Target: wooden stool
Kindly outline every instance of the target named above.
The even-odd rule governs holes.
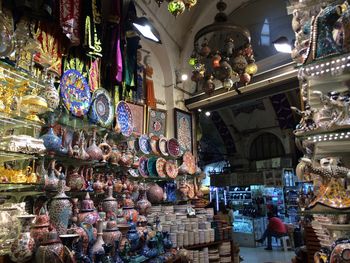
[[[283,251],[286,252],[290,249],[292,249],[291,241],[288,235],[284,236],[283,236],[280,238],[282,246]]]

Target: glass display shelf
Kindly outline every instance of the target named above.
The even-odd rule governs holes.
[[[315,214],[324,215],[335,215],[340,214],[338,215],[345,214],[350,214],[350,211],[348,210],[338,210],[332,209],[334,210],[320,211],[305,210],[303,211],[299,210],[298,213],[298,215],[304,216],[309,215],[317,215]]]
[[[349,67],[350,67],[350,53],[340,53],[338,54],[330,55],[326,57],[315,60],[312,61],[306,64],[300,64],[295,67],[300,69],[305,73],[310,76],[320,76],[324,74],[328,74],[337,75],[342,74],[345,69]]]
[[[35,159],[39,158],[38,157],[38,155],[34,155],[22,153],[6,151],[2,150],[0,150],[0,164],[5,162],[22,160]]]
[[[0,113],[0,129],[6,128],[8,131],[8,129],[25,128],[30,128],[41,129],[42,126],[43,125],[37,122],[31,121],[23,117],[11,114]]]
[[[344,126],[338,126],[332,129],[324,130],[319,130],[321,129],[309,131],[304,133],[297,134],[294,136],[301,140],[306,140],[312,142],[328,141],[341,140],[350,140],[350,126]]]

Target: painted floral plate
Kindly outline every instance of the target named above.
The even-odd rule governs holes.
[[[139,165],[138,170],[141,176],[146,178],[150,176],[149,175],[147,168],[148,158],[143,156],[141,157],[140,157],[139,161]]]
[[[165,159],[160,157],[160,158],[157,159],[156,164],[156,168],[158,175],[158,176],[163,178],[166,177],[165,168],[165,166],[167,162]]]
[[[127,137],[131,136],[131,135],[133,131],[133,118],[131,110],[128,105],[125,101],[120,101],[117,106],[116,109],[116,113],[117,121],[123,135]]]
[[[152,149],[151,148],[150,141],[149,137],[145,134],[144,134],[142,135],[141,135],[138,141],[139,143],[139,147],[141,152],[145,154],[150,154]]]
[[[80,117],[85,115],[88,113],[91,103],[91,99],[90,88],[86,79],[79,71],[72,69],[65,71],[62,77],[60,83],[60,95],[62,99],[64,106],[75,116]]]
[[[166,157],[169,156],[169,155],[167,147],[167,139],[165,137],[161,137],[158,142],[158,147],[159,151],[162,155]]]
[[[196,165],[195,158],[192,154],[191,152],[187,151],[183,156],[183,161],[185,164],[188,170],[188,173],[192,175],[196,173]]]
[[[165,167],[165,169],[167,176],[173,179],[175,179],[177,177],[178,173],[178,168],[176,164],[172,161],[167,161]]]
[[[160,155],[160,153],[157,146],[158,146],[159,137],[154,135],[150,138],[150,143],[151,149],[153,154],[158,155]]]
[[[167,149],[170,156],[174,158],[178,158],[180,155],[180,150],[181,152],[180,145],[177,139],[173,138],[172,138],[168,140],[167,145]]]
[[[157,158],[155,157],[151,157],[150,159],[149,157],[147,164],[147,168],[148,172],[151,177],[156,177],[158,176],[156,166]]]
[[[94,92],[93,97],[93,102],[92,106],[97,118],[97,123],[103,127],[109,127],[111,124],[113,120],[114,116],[114,109],[113,105],[112,100],[108,91],[102,88],[100,88]]]

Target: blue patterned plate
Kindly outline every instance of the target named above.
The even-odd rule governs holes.
[[[148,172],[151,177],[157,177],[158,175],[156,166],[157,158],[155,157],[151,157],[150,159],[149,157],[147,164],[147,168]]]
[[[128,105],[125,101],[120,101],[117,106],[116,111],[117,121],[121,130],[121,133],[125,136],[127,137],[131,136],[131,135],[133,131],[133,118],[131,110]]]
[[[86,79],[80,72],[76,70],[70,69],[65,72],[62,76],[60,84],[60,95],[62,99],[64,106],[75,116],[80,117],[85,115],[88,113],[91,103],[91,99],[90,88]]]
[[[147,158],[143,156],[141,157],[140,157],[139,161],[139,165],[138,170],[139,172],[142,177],[149,177],[149,173],[147,168],[148,158]]]
[[[145,134],[144,134],[142,135],[141,135],[138,141],[139,143],[139,147],[142,153],[146,154],[150,154],[152,150],[151,148],[150,141],[149,137]]]
[[[102,88],[100,88],[94,92],[93,97],[93,103],[92,105],[95,112],[97,118],[97,122],[103,127],[109,127],[111,124],[113,120],[114,116],[114,109],[111,98],[108,91]]]

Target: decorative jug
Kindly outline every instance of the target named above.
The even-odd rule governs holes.
[[[118,209],[118,204],[117,200],[113,197],[113,188],[114,187],[110,186],[108,188],[108,194],[107,198],[104,199],[102,203],[102,208],[105,213],[107,218],[112,218],[110,217],[116,218]]]
[[[122,235],[117,226],[117,224],[115,220],[114,219],[110,219],[107,223],[107,228],[103,230],[103,238],[105,243],[108,244],[112,245],[114,247],[115,242],[116,240],[121,241]]]
[[[112,148],[107,142],[107,138],[108,134],[107,133],[104,137],[103,142],[99,144],[98,148],[99,147],[101,149],[102,153],[102,158],[103,162],[106,162],[110,157],[112,152]]]
[[[109,162],[114,165],[118,165],[118,164],[120,160],[122,155],[118,148],[119,147],[115,144],[114,143],[111,149],[111,152],[109,156]]]
[[[50,218],[45,207],[42,207],[41,211],[40,209],[40,214],[36,216],[34,225],[31,228],[30,232],[37,246],[41,245],[44,240],[46,233],[49,233],[50,219]]]
[[[81,223],[85,222],[86,223],[93,225],[96,223],[99,218],[98,212],[96,210],[93,202],[90,198],[89,192],[88,194],[87,192],[84,200],[82,200],[81,205],[80,213],[78,215],[78,222]]]
[[[80,191],[85,189],[85,185],[84,170],[82,167],[79,174],[78,170],[80,169],[76,168],[69,173],[68,172],[67,179],[67,186],[70,187],[71,191]]]
[[[139,243],[140,238],[138,233],[136,227],[135,223],[132,223],[131,222],[129,231],[127,233],[127,239],[129,240],[131,252],[135,252],[139,247]]]
[[[38,263],[48,263],[46,262],[55,263],[61,263],[63,262],[64,254],[64,247],[59,239],[56,231],[52,229],[52,231],[45,234],[44,240],[41,246],[37,249],[35,257],[35,262]]]
[[[95,255],[100,252],[104,253],[103,244],[105,244],[104,240],[103,239],[103,221],[99,219],[97,222],[97,238],[92,248],[92,254]]]
[[[151,204],[148,200],[147,197],[146,190],[140,190],[141,194],[141,199],[137,202],[136,207],[141,215],[147,215],[149,209],[152,205]]]
[[[56,191],[58,186],[58,182],[59,180],[56,176],[57,171],[55,168],[56,160],[52,160],[49,165],[49,168],[47,176],[45,179],[44,189],[47,191]]]
[[[91,160],[94,160],[99,161],[103,159],[103,153],[101,149],[96,145],[96,131],[94,128],[92,140],[92,144],[88,147],[86,151],[89,156],[90,161]]]

